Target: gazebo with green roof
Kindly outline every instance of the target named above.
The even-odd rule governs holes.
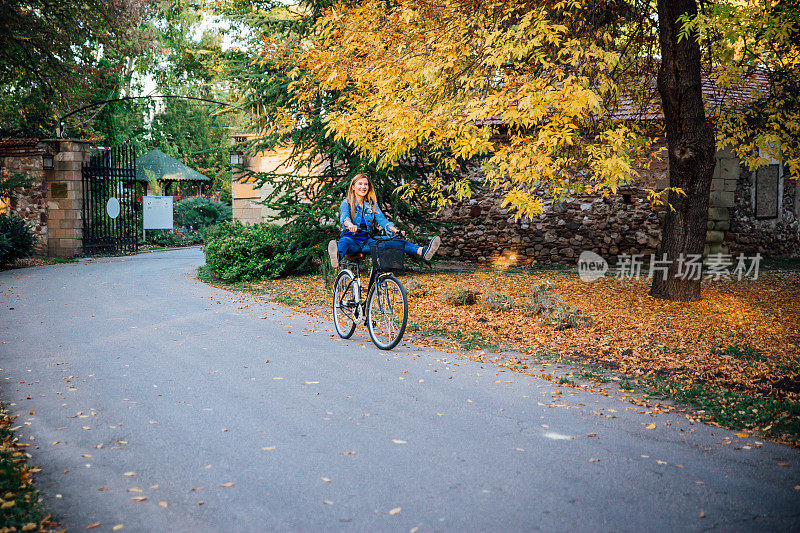
[[[157,149],[155,149],[136,159],[136,180],[140,182],[148,182],[152,179],[163,183],[165,194],[170,183],[189,182],[195,183],[197,187],[197,193],[199,196],[201,189],[201,182],[211,182],[210,178],[202,174],[172,157]]]

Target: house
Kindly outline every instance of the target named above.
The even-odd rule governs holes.
[[[257,173],[261,172],[280,173],[292,174],[295,168],[288,162],[293,150],[292,146],[284,146],[271,150],[259,150],[254,153],[248,153],[247,146],[257,139],[257,135],[251,133],[245,134],[240,133],[231,136],[232,143],[235,148],[230,152],[232,168],[232,203],[233,219],[246,224],[252,224],[268,221],[279,223],[271,218],[277,213],[262,204],[263,200],[274,190],[270,184],[258,185]],[[312,175],[321,168],[322,162],[309,169]]]
[[[624,254],[655,254],[660,239],[663,210],[653,207],[647,202],[645,188],[658,189],[669,186],[667,161],[665,160],[644,171],[614,197],[584,196],[572,198],[562,203],[546,202],[546,212],[531,220],[514,221],[512,214],[502,208],[500,196],[491,192],[457,203],[439,215],[449,225],[439,253],[445,256],[498,264],[574,263],[582,251],[590,250],[608,259]],[[752,172],[729,150],[718,150],[709,201],[705,254],[800,255],[800,197],[797,180],[789,179],[780,161],[771,161]],[[734,103],[740,103],[764,88],[765,80],[757,75],[748,82],[724,91],[717,88],[713,76],[706,76],[703,81],[703,91],[709,113],[716,113]],[[663,119],[658,96],[655,91],[648,104],[634,106],[624,100],[613,115],[620,120],[659,121]],[[498,118],[494,117],[492,124],[498,124]]]

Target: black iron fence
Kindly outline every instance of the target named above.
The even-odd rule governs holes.
[[[136,187],[136,166],[135,153],[132,147],[123,146],[106,149],[98,149],[94,150],[88,163],[84,163],[82,169],[83,195],[83,254],[109,254],[116,255],[137,253],[138,249],[138,239],[142,232],[142,219],[141,202],[137,200]]]

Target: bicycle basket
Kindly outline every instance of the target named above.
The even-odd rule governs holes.
[[[373,268],[380,271],[398,271],[403,270],[403,266],[404,252],[403,248],[390,247],[388,243],[378,242],[371,251]]]

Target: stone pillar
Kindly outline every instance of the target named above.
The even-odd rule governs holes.
[[[47,173],[48,255],[55,257],[70,257],[80,254],[83,249],[82,237],[83,225],[82,211],[83,203],[82,174],[82,164],[89,161],[90,153],[90,141],[66,139],[58,139],[59,152],[55,158],[54,169]]]
[[[735,204],[735,193],[740,173],[740,162],[731,152],[719,150],[716,155],[717,160],[712,183],[709,204],[709,213],[707,228],[706,244],[704,250],[704,256],[720,253],[729,254],[730,216],[730,210]]]

